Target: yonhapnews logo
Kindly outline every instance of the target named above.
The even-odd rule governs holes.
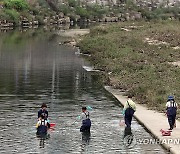
[[[133,136],[132,134],[130,135],[126,135],[128,136],[124,137],[123,142],[125,147],[129,148],[133,148],[136,145],[143,145],[156,144],[160,145],[165,144],[173,144],[180,145],[180,138],[171,139],[173,138],[161,139],[147,138],[137,139],[134,134]]]

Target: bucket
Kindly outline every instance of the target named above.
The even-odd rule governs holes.
[[[124,120],[120,120],[119,125],[120,126],[125,126],[125,121]]]
[[[57,124],[53,123],[50,123],[50,128],[55,126]]]

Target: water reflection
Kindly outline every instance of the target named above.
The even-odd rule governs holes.
[[[127,136],[133,136],[132,132],[131,127],[125,127],[124,132],[124,138]]]
[[[135,143],[134,139],[135,140],[134,136],[132,132],[131,127],[125,127],[124,132],[124,137],[123,138],[125,147],[131,148],[129,147],[133,146],[135,146],[131,144],[133,144],[133,140]]]
[[[90,139],[91,134],[90,131],[86,131],[88,132],[82,132],[82,143],[81,148],[82,152],[85,151],[86,146],[89,145]]]
[[[21,32],[26,32],[30,30],[35,29],[35,30],[39,28],[43,27],[44,30],[47,31],[61,30],[76,29],[84,29],[92,27],[93,25],[97,25],[97,23],[88,23],[78,22],[80,23],[72,24],[67,24],[69,23],[65,24],[57,25],[52,25],[38,26],[38,25],[31,27],[19,27],[15,29],[19,29],[17,30]],[[10,31],[14,31],[14,27],[0,27],[0,32],[3,33],[3,32],[5,33]]]
[[[39,140],[39,146],[40,148],[44,148],[45,146],[45,141],[49,139],[50,138],[50,134],[38,135],[36,133],[36,136]]]

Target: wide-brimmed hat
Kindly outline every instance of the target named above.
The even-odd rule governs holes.
[[[172,96],[168,96],[168,100],[173,100],[175,98]]]

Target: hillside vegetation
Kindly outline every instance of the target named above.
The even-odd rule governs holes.
[[[129,22],[114,24],[102,25],[97,27],[90,30],[90,34],[84,37],[82,41],[79,44],[80,47],[83,53],[91,55],[90,59],[98,70],[99,68],[103,73],[102,77],[105,84],[109,84],[116,88],[126,91],[126,94],[131,94],[142,104],[147,104],[151,108],[156,109],[161,111],[165,109],[165,104],[168,95],[175,95],[176,100],[179,104],[180,100],[180,69],[178,66],[174,66],[171,62],[180,61],[180,27],[179,22],[171,22],[164,21],[160,22],[134,22],[136,23]]]
[[[69,0],[65,3],[61,3],[57,0],[27,0],[29,1],[23,0],[1,0],[0,3],[0,21],[7,20],[8,22],[12,22],[16,25],[18,25],[18,22],[24,18],[28,19],[30,21],[35,20],[39,21],[40,24],[44,24],[44,19],[50,18],[53,19],[58,20],[56,19],[55,19],[57,15],[63,18],[66,16],[70,17],[71,22],[81,18],[82,19],[89,19],[100,18],[109,11],[105,8],[97,5],[81,7],[79,6],[77,1],[73,0]]]

